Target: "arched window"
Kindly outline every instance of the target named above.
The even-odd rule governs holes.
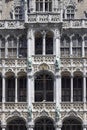
[[[23,18],[23,10],[21,6],[17,6],[16,8],[15,6],[15,19],[18,20],[24,19]]]
[[[50,12],[52,11],[52,0],[36,0],[36,11],[43,12],[45,11]]]
[[[26,124],[22,119],[18,118],[12,120],[8,123],[7,124],[7,130],[27,130],[26,125]]]
[[[26,102],[26,101],[27,95],[26,97],[27,93],[27,77],[25,76],[19,76],[18,79],[18,101],[21,102]]]
[[[27,39],[25,35],[21,35],[23,36],[19,38],[19,58],[27,57]]]
[[[11,36],[7,39],[8,41],[8,58],[18,57],[17,56],[17,39],[12,36]]]
[[[82,126],[81,122],[76,119],[70,118],[68,119],[66,119],[63,123],[62,130],[82,130]]]
[[[72,6],[68,6],[67,9],[67,19],[74,19],[75,13],[75,8]]]
[[[1,35],[0,38],[0,58],[5,58],[5,40]]]
[[[35,35],[35,54],[42,54],[43,52],[43,40],[42,36],[40,32],[37,32]]]
[[[6,79],[6,101],[9,102],[14,102],[15,100],[15,77],[13,76],[7,76]]]
[[[44,117],[44,118],[37,120],[35,124],[35,130],[55,130],[53,122],[49,119]]]
[[[50,32],[49,31],[46,35],[46,54],[53,54],[53,34]]]
[[[70,101],[71,99],[71,81],[70,76],[62,76],[61,85],[62,83],[62,101]]]
[[[66,56],[68,57],[70,54],[70,38],[67,36],[63,36],[61,39],[61,57]]]
[[[78,34],[76,35],[72,38],[72,46],[73,56],[76,56],[81,57],[82,55],[82,39]]]
[[[39,32],[35,33],[35,54],[41,54],[46,55],[46,54],[50,55],[48,54],[53,54],[53,33],[50,31],[46,33],[45,32],[42,34]]]
[[[83,80],[82,76],[74,76],[73,81],[73,101],[83,101]]]
[[[54,84],[52,76],[48,74],[44,73],[37,75],[35,79],[35,101],[38,102],[45,100],[46,101],[53,101],[53,97],[54,89],[53,91],[54,87],[53,88]]]

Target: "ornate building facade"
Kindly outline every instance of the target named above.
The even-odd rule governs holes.
[[[64,130],[87,130],[87,1],[85,0],[0,0],[0,130]]]

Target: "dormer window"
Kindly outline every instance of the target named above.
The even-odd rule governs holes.
[[[75,8],[72,6],[68,6],[67,9],[66,16],[67,14],[67,19],[74,19],[75,13]]]
[[[48,11],[46,12],[51,12],[52,10],[52,0],[36,0],[36,11],[43,12]]]

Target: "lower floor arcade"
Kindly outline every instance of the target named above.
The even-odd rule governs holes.
[[[41,117],[35,120],[34,124],[33,122],[34,125],[31,124],[33,123],[29,124],[31,123],[28,124],[23,118],[17,117],[12,119],[8,121],[7,120],[6,126],[4,125],[5,126],[1,125],[0,128],[0,130],[28,130],[26,129],[31,130],[84,130],[83,124],[82,121],[73,117],[70,117],[66,118],[62,121],[62,125],[60,126],[56,125],[56,122],[51,119],[52,118],[45,117]]]

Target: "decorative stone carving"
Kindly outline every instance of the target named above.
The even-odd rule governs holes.
[[[30,56],[27,60],[27,66],[30,71],[32,68],[32,58]]]
[[[31,121],[32,117],[32,108],[30,106],[28,109],[28,121]]]
[[[60,58],[58,57],[56,57],[55,65],[55,69],[58,70],[60,69]]]
[[[44,110],[41,112],[40,111],[40,116],[43,116],[41,117],[45,116],[49,116],[48,112]]]
[[[55,118],[57,122],[60,118],[60,109],[57,107],[56,106],[55,113]]]

